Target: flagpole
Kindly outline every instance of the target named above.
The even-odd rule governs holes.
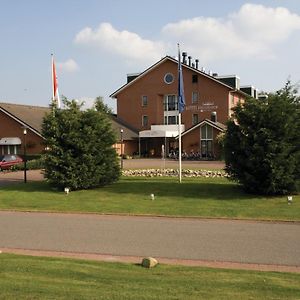
[[[179,140],[179,183],[181,183],[182,179],[182,154],[181,143],[182,145],[181,140],[181,113],[179,113],[178,118],[178,124]]]
[[[185,99],[184,92],[183,79],[181,62],[180,53],[180,46],[178,42],[178,131],[179,141],[178,139],[179,147],[179,158],[178,156],[179,164],[179,183],[181,183],[182,179],[182,155],[181,130],[181,114],[185,107]]]
[[[54,91],[54,58],[52,53],[51,55],[51,71],[52,77],[51,75],[52,79],[52,105],[54,102],[54,96],[55,98]]]

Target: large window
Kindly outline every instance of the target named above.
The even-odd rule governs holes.
[[[201,127],[201,156],[205,158],[213,158],[213,128],[207,124]]]
[[[178,116],[174,115],[172,116],[165,116],[164,119],[164,125],[173,125],[178,124]]]
[[[176,95],[166,95],[164,99],[164,111],[171,111],[178,110],[178,103]]]
[[[21,146],[19,145],[3,145],[1,146],[0,147],[0,154],[4,155],[7,154],[17,154],[21,152]]]
[[[178,100],[176,95],[166,95],[164,98],[164,125],[171,125],[178,124]]]

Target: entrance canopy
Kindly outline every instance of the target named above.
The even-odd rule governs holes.
[[[149,138],[168,137],[174,137],[178,136],[178,125],[151,125],[151,130],[147,130],[141,131],[139,133],[139,137],[142,138]],[[182,133],[185,129],[185,125],[181,125],[181,131]]]
[[[3,137],[5,138],[1,138],[0,141],[0,145],[21,145],[21,141],[20,138],[16,137]]]

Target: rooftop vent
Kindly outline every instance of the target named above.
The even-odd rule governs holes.
[[[213,111],[211,114],[211,121],[213,122],[217,122],[217,112]]]
[[[186,56],[187,58],[187,52],[182,52],[182,56],[183,58],[182,63],[185,64],[187,63]]]
[[[192,56],[188,56],[188,65],[191,66],[191,64]]]

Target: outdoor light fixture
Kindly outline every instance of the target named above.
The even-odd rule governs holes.
[[[27,151],[26,146],[26,140],[27,132],[27,128],[25,128],[23,129],[24,141],[24,149],[23,147],[24,153],[23,152],[24,156],[24,183],[27,183],[27,164],[26,149]]]
[[[123,133],[124,131],[122,127],[120,130],[121,147],[121,169],[123,169]]]

